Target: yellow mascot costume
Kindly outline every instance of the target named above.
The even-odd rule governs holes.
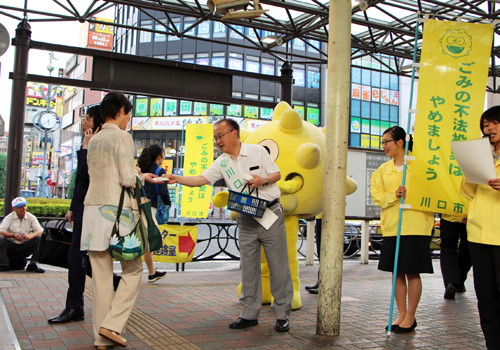
[[[299,219],[316,215],[322,212],[324,166],[325,134],[321,129],[308,122],[304,122],[297,111],[291,108],[287,102],[280,102],[274,110],[272,121],[251,132],[244,132],[240,133],[242,142],[249,144],[259,144],[266,148],[281,171],[281,180],[277,183],[281,192],[280,200],[284,209],[289,262],[294,292],[292,307],[295,311],[302,306],[300,295],[299,264],[297,256],[297,248],[299,225]],[[271,304],[273,299],[270,289],[269,271],[265,254],[262,248],[262,304]],[[221,207],[227,205],[227,192],[221,192],[212,198],[214,206]],[[348,194],[353,193],[357,188],[356,182],[348,177],[346,192]],[[241,284],[238,289],[238,295],[240,294]]]

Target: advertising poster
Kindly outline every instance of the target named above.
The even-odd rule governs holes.
[[[192,108],[193,102],[189,101],[180,101],[180,115],[191,115],[192,113]]]
[[[270,120],[272,119],[273,109],[265,108],[260,108],[261,112],[261,114],[260,118],[263,119]]]
[[[155,117],[151,118],[151,130],[181,130],[187,126],[185,125],[192,124],[206,124],[207,120],[207,117],[196,117],[193,116],[189,117]]]
[[[307,107],[307,121],[313,124],[314,125],[319,126],[320,122],[320,110],[317,108]]]
[[[249,106],[245,106],[245,118],[257,119],[259,114],[259,108],[257,107]]]
[[[224,105],[218,104],[210,104],[210,115],[215,116],[223,116],[224,114]]]
[[[134,116],[137,117],[147,117],[148,115],[148,99],[146,98],[137,98],[135,102],[135,111]]]
[[[163,108],[163,99],[161,98],[151,98],[150,101],[150,111],[149,115],[152,116],[162,116]]]
[[[163,116],[177,116],[177,100],[168,99],[164,99],[164,109]]]
[[[94,19],[102,22],[106,22],[110,23],[109,25],[100,23],[89,23],[88,39],[87,44],[88,47],[111,51],[113,47],[113,20],[106,19],[102,18],[96,18]]]
[[[151,130],[151,118],[147,117],[133,117],[132,120],[132,124],[131,129],[134,130]]]
[[[268,121],[260,120],[247,120],[246,123],[246,129],[250,131],[254,131],[255,130],[259,127],[263,125],[268,123]]]
[[[294,106],[294,109],[299,112],[299,114],[302,120],[303,118],[304,120],[304,106]]]
[[[242,111],[241,113],[242,107],[241,105],[230,105],[227,110],[227,114],[228,116],[241,117],[242,115]]]
[[[207,115],[207,103],[197,102],[195,102],[194,105],[194,115],[205,116]]]

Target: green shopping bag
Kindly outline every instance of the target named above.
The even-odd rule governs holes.
[[[115,259],[119,261],[128,261],[137,259],[147,252],[147,231],[140,216],[136,223],[127,235],[123,236],[120,235],[120,223],[122,212],[125,192],[132,196],[134,194],[128,189],[122,186],[122,190],[119,204],[117,210],[117,216],[112,231],[109,247],[109,254]],[[136,201],[139,206],[141,201]],[[139,207],[139,212],[141,211],[141,207]],[[134,215],[132,212],[132,218]]]
[[[151,202],[146,196],[144,188],[140,181],[138,177],[136,180],[135,194],[136,198],[141,198],[141,204],[140,204],[142,211],[141,216],[147,226],[148,239],[149,245],[149,251],[153,252],[161,248],[163,244],[163,239],[157,224],[153,218],[152,213],[151,206]]]

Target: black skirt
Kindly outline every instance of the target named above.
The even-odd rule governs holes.
[[[397,273],[403,273],[407,274],[414,273],[434,273],[432,264],[430,247],[431,237],[429,236],[419,236],[413,235],[411,236],[400,236],[400,241]],[[396,243],[396,236],[391,236],[387,237],[383,237],[381,252],[378,269],[384,271],[393,272],[394,268],[394,262]]]

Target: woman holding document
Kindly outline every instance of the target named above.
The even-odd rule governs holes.
[[[500,349],[500,233],[496,219],[500,212],[500,173],[499,151],[500,147],[500,106],[495,106],[484,112],[480,120],[480,127],[483,134],[489,137],[497,178],[488,180],[488,185],[469,183],[464,176],[461,186],[461,193],[471,201],[468,213],[467,228],[470,254],[473,266],[474,284],[477,297],[481,326],[488,349]]]
[[[414,330],[417,325],[415,315],[422,292],[420,273],[433,273],[430,248],[430,238],[434,222],[434,213],[408,209],[404,209],[402,218],[399,255],[397,269],[395,293],[395,298],[398,310],[398,316],[390,330],[399,333],[408,333]],[[403,177],[406,132],[401,127],[395,126],[385,130],[382,139],[382,146],[387,156],[393,158],[380,166],[372,176],[370,189],[373,202],[382,208],[381,215],[381,227],[383,235],[383,241],[378,269],[384,271],[393,272],[399,219],[399,207],[401,196],[405,198],[408,188],[402,185]],[[409,180],[411,168],[408,164],[406,175]],[[409,147],[411,151],[411,140]]]

